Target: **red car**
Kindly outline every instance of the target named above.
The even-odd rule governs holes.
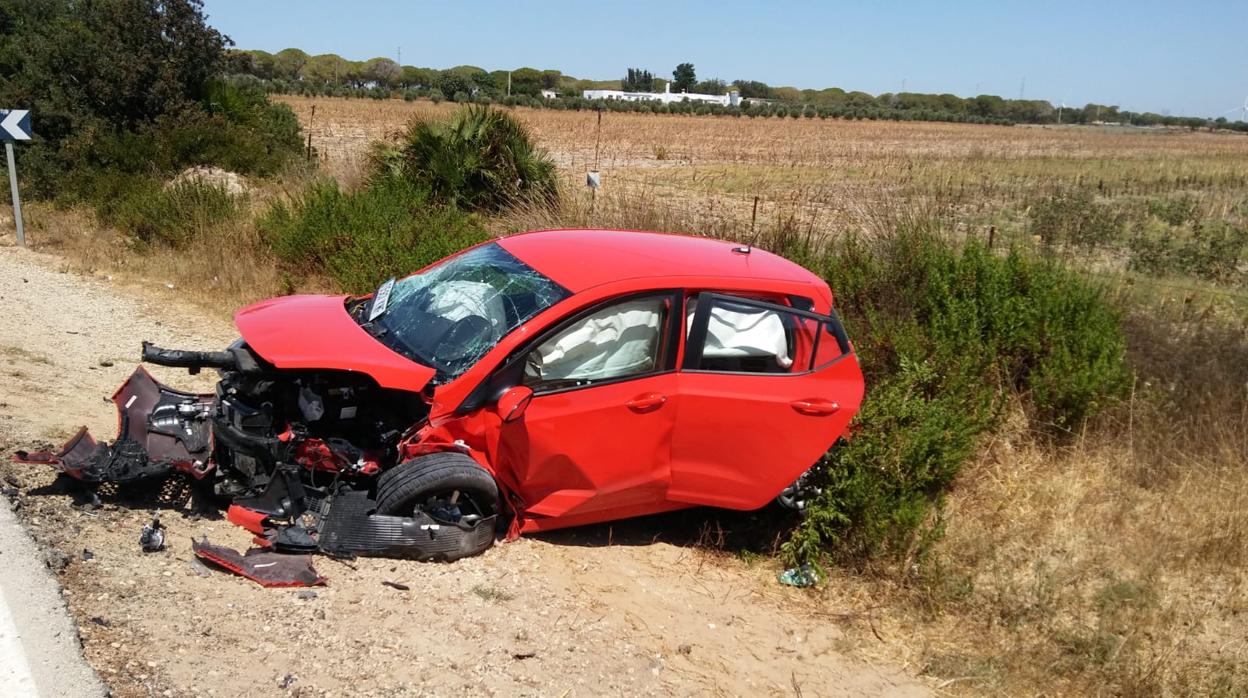
[[[59,453],[22,456],[51,463],[84,482],[129,481],[182,472],[231,502],[230,519],[266,536],[280,549],[447,560],[479,552],[493,543],[501,514],[514,535],[703,505],[749,511],[775,500],[798,509],[803,503],[802,477],[844,431],[864,395],[861,369],[835,313],[829,286],[808,270],[768,252],[714,239],[653,233],[597,230],[551,230],[514,235],[474,247],[400,280],[389,279],[371,296],[291,296],[264,301],[236,313],[241,339],[224,352],[171,351],[144,344],[144,361],[221,372],[216,395],[189,395],[155,383],[141,367],[116,395],[122,434],[112,445],[96,444],[84,430]]]

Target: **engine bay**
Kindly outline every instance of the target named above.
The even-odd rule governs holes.
[[[227,518],[254,533],[265,548],[292,553],[320,552],[341,556],[363,555],[448,560],[480,552],[494,540],[496,516],[462,515],[460,507],[428,501],[430,505],[380,513],[375,499],[381,474],[398,466],[403,443],[415,438],[430,412],[426,394],[380,387],[370,376],[352,371],[279,369],[261,359],[240,340],[221,353],[168,350],[144,343],[143,358],[146,363],[185,368],[193,374],[207,368],[216,370],[220,377],[213,394],[184,393],[158,383],[141,365],[111,398],[118,409],[119,434],[112,443],[97,442],[84,427],[57,452],[17,452],[16,461],[52,465],[94,498],[100,484],[154,481],[177,475],[190,477],[194,499],[228,508]]]
[[[256,358],[254,368],[244,361],[234,368],[219,368],[221,379],[217,384],[212,421],[219,467],[218,495],[235,495],[265,484],[278,463],[296,463],[307,469],[314,482],[316,473],[370,477],[395,464],[401,438],[423,422],[429,406],[420,394],[382,388],[366,375],[344,371],[276,370]],[[245,345],[238,345],[231,351],[248,351]]]

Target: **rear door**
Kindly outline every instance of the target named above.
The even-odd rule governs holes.
[[[862,401],[862,375],[848,339],[835,315],[822,315],[782,304],[713,293],[702,293],[689,299],[686,342],[679,376],[679,404],[671,452],[671,482],[667,498],[677,502],[748,510],[763,506],[820,458],[843,432]]]

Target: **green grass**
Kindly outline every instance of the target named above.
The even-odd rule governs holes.
[[[834,559],[859,565],[876,558],[907,559],[920,554],[942,531],[936,512],[950,485],[1000,419],[1003,402],[1011,396],[1023,403],[1036,429],[1058,440],[1125,394],[1130,384],[1119,312],[1112,307],[1104,290],[1052,261],[1017,253],[998,255],[975,243],[959,248],[928,231],[905,231],[868,242],[854,236],[841,237],[823,252],[819,269],[838,294],[838,303],[857,348],[869,388],[852,438],[832,449],[824,461],[822,492],[782,551],[787,562]],[[789,254],[811,260],[809,251],[789,250]]]
[[[275,202],[257,222],[263,236],[278,257],[296,272],[322,273],[332,277],[343,291],[358,293],[370,292],[388,277],[406,275],[444,257],[489,238],[476,217],[453,207],[431,202],[427,189],[396,177],[383,177],[362,189],[348,193],[331,180],[318,182],[289,202]]]

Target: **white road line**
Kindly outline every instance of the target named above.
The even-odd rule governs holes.
[[[17,590],[0,588],[0,694],[8,698],[38,698],[38,693],[30,666],[23,648],[21,635],[10,611],[6,597],[16,596]],[[6,503],[0,501],[0,517],[11,519],[12,515]],[[16,549],[0,550],[0,564],[4,564],[2,553],[16,554]]]

